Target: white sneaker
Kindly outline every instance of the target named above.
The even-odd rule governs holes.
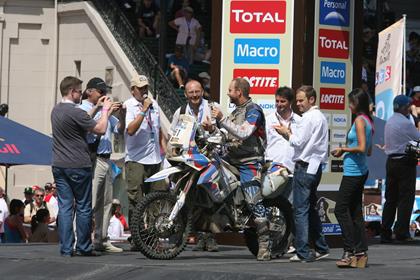
[[[312,259],[302,259],[296,254],[294,255],[290,258],[289,257],[290,262],[299,262],[303,263],[312,262],[314,261],[313,257]]]
[[[290,246],[287,252],[287,254],[291,254],[296,253],[296,251],[295,247],[291,246]]]
[[[315,252],[315,259],[318,260],[322,259],[329,256],[329,253],[328,252],[324,253],[320,253],[316,251]]]
[[[111,242],[107,242],[103,244],[104,250],[105,252],[114,253],[118,253],[123,252],[123,249],[115,246],[110,243]]]

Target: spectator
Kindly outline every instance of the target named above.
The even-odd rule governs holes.
[[[112,215],[109,224],[108,231],[108,238],[113,239],[120,239],[124,234],[125,227],[126,225],[127,226],[125,219],[122,213],[121,212],[121,205],[119,200],[117,199],[113,199],[112,207],[111,209],[111,213]],[[121,219],[122,217],[125,224],[125,226],[122,221]]]
[[[9,207],[10,215],[6,219],[4,223],[4,237],[5,243],[23,243],[27,242],[28,238],[23,226],[23,220],[24,204],[21,200],[13,199],[10,203]]]
[[[112,134],[123,134],[125,127],[125,109],[123,109],[121,103],[115,102],[112,105],[111,110],[118,110],[118,118],[114,116],[110,116],[105,134],[101,136],[90,133],[87,135],[87,139],[93,162],[93,178],[92,201],[93,211],[95,222],[94,247],[98,251],[104,251],[112,253],[122,252],[123,250],[112,245],[107,239],[108,224],[111,217],[111,210],[113,194],[112,175],[111,161],[110,159],[112,152],[112,144],[111,140]],[[87,84],[86,91],[86,99],[82,101],[80,108],[85,111],[96,120],[100,119],[102,113],[97,110],[102,106],[102,102],[110,88],[101,78],[92,78]]]
[[[407,52],[407,72],[408,84],[411,86],[415,86],[420,85],[420,36],[419,34],[415,32],[411,32],[409,35],[409,49]]]
[[[368,176],[368,169],[366,160],[366,156],[370,156],[372,149],[373,121],[369,109],[370,98],[367,92],[360,88],[353,90],[348,96],[350,110],[356,117],[347,136],[347,147],[341,147],[334,150],[330,153],[335,157],[345,156],[343,161],[344,171],[336,202],[335,210],[335,214],[340,225],[344,242],[344,252],[342,258],[335,263],[339,267],[365,267],[367,263],[367,245],[362,208],[363,204],[363,191],[366,180]]]
[[[393,100],[394,113],[386,123],[384,132],[385,152],[388,156],[386,164],[386,179],[385,200],[382,216],[382,220],[381,243],[389,243],[393,242],[392,235],[392,228],[397,241],[403,242],[412,240],[409,233],[409,224],[414,201],[416,184],[416,173],[417,159],[405,153],[405,149],[410,140],[420,140],[420,133],[408,118],[410,112],[411,98],[404,95],[398,95]],[[394,226],[396,210],[397,212],[397,219]]]
[[[35,196],[34,194],[35,199],[34,202],[32,202],[25,206],[24,215],[24,223],[30,224],[32,220],[32,217],[36,215],[36,214],[39,209],[47,209],[48,211],[47,203],[44,201],[45,193],[44,189],[38,187],[35,191]],[[54,220],[50,222],[54,222],[56,220]]]
[[[198,76],[200,80],[200,82],[205,92],[205,93],[209,94],[210,92],[211,83],[211,79],[210,75],[206,72],[202,72],[198,74]]]
[[[176,82],[178,86],[180,89],[184,89],[184,84],[187,79],[189,70],[189,64],[187,60],[183,54],[183,47],[178,45],[176,46],[175,47],[175,53],[169,57],[168,62],[168,67],[169,77],[172,82]]]
[[[417,118],[419,118],[420,116],[420,86],[415,86],[412,91],[411,98],[412,96],[412,101],[411,110],[412,114]]]
[[[51,220],[56,220],[58,212],[58,203],[56,191],[56,186],[55,182],[51,183],[46,183],[44,187],[45,191],[46,191],[46,195],[44,199],[44,202],[46,202],[48,210],[50,211],[50,214]]]
[[[293,204],[295,208],[295,217],[296,233],[295,240],[296,254],[289,260],[293,262],[308,262],[323,258],[329,255],[329,248],[322,232],[322,227],[318,211],[316,209],[316,192],[322,176],[322,165],[326,163],[328,158],[328,124],[326,119],[316,105],[316,90],[311,86],[302,86],[296,92],[296,101],[299,112],[303,114],[302,118],[297,127],[296,131],[291,131],[286,126],[276,127],[277,131],[289,140],[290,145],[296,150],[293,159],[295,163],[293,183]],[[313,254],[309,248],[309,238],[313,239],[315,247],[315,254]]]
[[[129,224],[132,225],[132,217],[137,204],[143,196],[153,190],[157,190],[159,183],[145,183],[144,180],[156,173],[160,170],[162,160],[161,155],[161,148],[166,151],[166,145],[160,125],[160,118],[161,110],[156,101],[152,101],[148,96],[148,88],[149,84],[146,76],[135,74],[130,82],[131,92],[133,97],[124,102],[124,106],[127,108],[126,121],[126,132],[125,136],[126,144],[126,154],[125,161],[127,190],[129,202]],[[134,246],[132,249],[137,250]]]
[[[160,12],[158,8],[152,0],[143,0],[140,2],[140,6],[137,13],[137,17],[139,28],[139,34],[140,38],[156,36],[158,39],[160,32],[159,34],[160,20]]]
[[[184,49],[184,53],[190,65],[193,63],[193,58],[195,50],[198,46],[201,30],[201,25],[198,20],[193,17],[193,9],[189,6],[184,8],[184,16],[176,19],[170,22],[169,21],[169,25],[178,32],[176,42],[177,45],[181,45]]]
[[[40,242],[47,243],[48,241],[48,231],[49,233],[48,224],[50,219],[50,215],[48,210],[46,209],[40,209],[35,213],[37,214],[32,217],[31,224],[31,228],[32,234],[29,239],[29,242],[33,243],[36,242]]]
[[[0,243],[2,243],[4,238],[4,223],[9,214],[9,212],[7,204],[5,199],[5,195],[4,191],[2,187],[0,187]]]
[[[71,257],[73,252],[74,237],[73,228],[74,208],[75,208],[77,239],[76,254],[83,256],[95,256],[100,255],[92,249],[91,235],[92,223],[92,164],[86,139],[86,133],[90,131],[96,134],[105,134],[108,123],[108,119],[112,112],[111,107],[112,103],[108,97],[104,99],[101,118],[96,122],[84,111],[75,105],[80,103],[82,93],[81,80],[75,77],[67,76],[60,82],[60,90],[63,100],[52,109],[51,116],[53,143],[53,151],[52,170],[57,187],[59,208],[58,219],[58,230],[60,241],[60,252],[63,257]]]
[[[33,199],[34,195],[34,191],[32,187],[27,187],[24,189],[24,193],[25,199],[24,198],[23,202],[25,206],[34,201]]]

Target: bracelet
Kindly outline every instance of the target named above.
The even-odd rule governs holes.
[[[139,114],[144,117],[146,115],[145,112],[141,111],[140,112]]]

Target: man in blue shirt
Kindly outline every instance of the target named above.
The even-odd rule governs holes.
[[[397,220],[393,229],[397,241],[409,241],[411,238],[409,234],[409,224],[415,197],[417,159],[405,153],[406,146],[411,140],[420,140],[420,133],[409,118],[410,114],[410,106],[412,102],[411,98],[404,95],[398,95],[393,100],[394,113],[386,123],[384,132],[385,152],[388,157],[386,164],[386,179],[385,202],[382,217],[382,222],[381,243],[392,243],[392,227],[394,223],[396,211],[397,213]]]
[[[99,251],[114,252],[122,252],[123,250],[112,245],[107,239],[107,232],[109,223],[111,216],[111,209],[113,196],[112,175],[110,158],[112,151],[111,133],[123,134],[125,126],[125,109],[123,109],[121,103],[115,102],[112,105],[111,110],[118,111],[118,118],[114,116],[110,116],[105,134],[101,136],[90,133],[87,136],[93,167],[92,204],[95,221],[95,227],[94,242],[95,250]],[[80,108],[87,112],[95,121],[101,117],[101,113],[99,110],[106,95],[110,88],[101,78],[93,78],[88,82]]]
[[[172,81],[176,81],[178,84],[179,88],[184,89],[184,84],[188,76],[189,68],[189,63],[185,56],[183,54],[183,50],[182,46],[177,45],[176,47],[175,45],[175,54],[171,55],[168,60],[168,66],[169,76]]]

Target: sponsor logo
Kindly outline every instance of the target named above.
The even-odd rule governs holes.
[[[331,160],[331,172],[343,172],[343,160]]]
[[[346,130],[331,130],[331,141],[334,142],[345,142],[346,136]]]
[[[375,83],[376,86],[388,81],[391,79],[391,75],[392,73],[391,69],[391,65],[389,65],[384,68],[378,69],[380,70],[376,72]]]
[[[279,70],[273,69],[233,69],[233,78],[238,78],[238,77],[246,79],[250,84],[251,88],[250,93],[253,94],[273,94],[278,87],[279,81]]]
[[[320,88],[320,109],[339,110],[344,110],[345,108],[345,89],[339,88]]]
[[[318,57],[336,58],[347,59],[349,56],[349,31],[330,30],[324,29],[319,29],[318,48]]]
[[[280,39],[235,39],[234,44],[234,63],[260,64],[279,64],[280,60]]]
[[[321,61],[320,68],[321,66],[320,73],[320,82],[323,83],[341,84],[345,84],[346,76],[346,65],[345,63],[333,62],[329,62]]]
[[[341,229],[339,225],[340,224],[335,224],[323,223],[322,226],[322,231],[324,235],[337,235],[341,234]]]
[[[336,127],[346,127],[347,125],[347,115],[343,114],[334,114],[332,118],[332,125]]]
[[[281,34],[285,33],[286,25],[286,1],[231,1],[230,18],[230,33],[242,33],[265,34]]]
[[[319,23],[324,25],[343,26],[349,26],[350,4],[350,0],[320,0],[320,12]]]
[[[1,144],[0,147],[0,154],[9,154],[7,153],[14,154],[21,154],[20,150],[19,150],[15,144]],[[1,138],[0,138],[3,143],[5,140]]]

